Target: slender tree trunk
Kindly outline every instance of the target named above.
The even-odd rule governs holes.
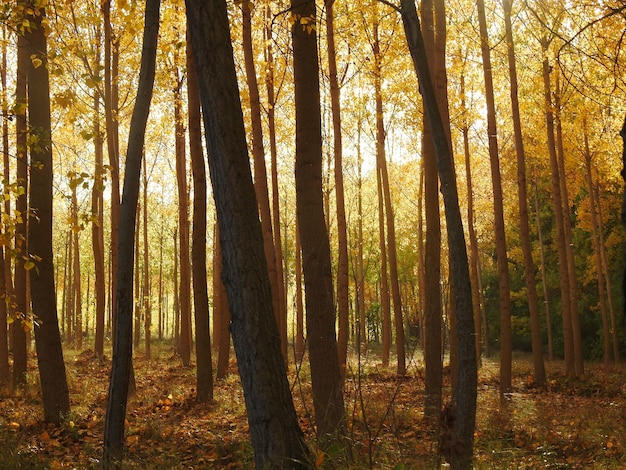
[[[214,322],[214,330],[218,347],[218,357],[217,364],[216,379],[223,379],[228,375],[228,371],[230,350],[230,312],[228,307],[226,290],[223,282],[221,245],[219,241],[219,228],[216,224],[214,241],[213,276],[214,317],[217,321],[217,326]]]
[[[296,363],[302,361],[305,351],[304,317],[304,310],[302,286],[303,286],[302,275],[302,257],[300,236],[298,224],[296,219],[296,235],[295,240],[296,244],[295,249],[295,284],[296,332],[295,345]]]
[[[534,194],[537,229],[538,239],[540,251],[541,273],[542,284],[546,317],[546,324],[548,344],[548,360],[553,362],[554,358],[553,343],[552,328],[550,312],[550,306],[548,288],[545,261],[545,250],[543,238],[543,231],[541,225],[540,210],[537,183],[535,179],[535,190]]]
[[[526,172],[526,158],[524,149],[519,105],[517,71],[511,20],[512,0],[503,0],[504,14],[510,79],[511,85],[511,98],[517,160],[517,174],[518,196],[520,231],[520,242],[523,254],[526,289],[531,326],[531,339],[533,356],[534,382],[539,385],[545,384],[546,376],[543,354],[540,318],[535,276],[535,267],[532,257],[532,249],[530,239],[530,231],[528,211],[528,196]]]
[[[100,125],[100,98],[98,93],[94,93],[94,152],[95,156],[94,179],[92,190],[91,210],[92,216],[92,245],[94,261],[95,279],[94,291],[95,295],[95,338],[94,351],[99,358],[104,356],[104,340],[106,295],[104,251],[104,236],[103,232],[104,222],[104,211],[103,194],[104,188],[103,175],[105,170],[103,163],[103,136]],[[96,57],[96,67],[100,67],[100,51],[98,46]]]
[[[164,239],[163,234],[163,228],[161,225],[161,230],[159,238],[159,275],[158,282],[158,339],[161,340],[163,339],[164,331],[164,310],[163,305],[164,301],[163,294],[163,243]]]
[[[120,229],[118,250],[120,262],[116,274],[117,282],[115,322],[112,368],[108,395],[104,434],[103,468],[120,468],[123,452],[124,432],[127,401],[131,379],[132,359],[133,263],[134,259],[135,223],[139,196],[141,165],[145,136],[154,80],[159,24],[160,0],[146,0],[145,25],[137,97],[131,120],[125,166],[124,187],[120,217]]]
[[[50,108],[50,89],[47,62],[47,40],[43,26],[46,12],[33,2],[28,2],[34,13],[28,17],[34,27],[23,35],[29,45],[28,88],[28,105],[30,129],[32,142],[38,142],[30,147],[32,165],[30,175],[30,206],[37,215],[36,219],[31,219],[28,228],[28,241],[29,253],[37,256],[36,269],[30,269],[31,297],[33,311],[37,312],[40,323],[35,329],[35,336],[44,415],[44,420],[58,425],[70,409],[69,391],[66,376],[57,314],[54,275],[52,236],[53,169]],[[39,62],[40,66],[36,66],[36,58]]]
[[[181,93],[183,81],[182,77],[178,77],[178,69],[176,75],[177,85],[174,92],[175,139],[176,155],[176,173],[178,193],[179,241],[180,285],[179,297],[180,305],[180,333],[179,352],[184,366],[189,366],[191,358],[191,273],[189,245],[189,218],[188,211],[189,205],[187,181],[187,171],[185,141],[185,132],[183,119],[182,98]]]
[[[271,290],[263,244],[263,237],[250,167],[230,33],[226,1],[187,0],[187,13],[199,82],[209,160],[209,166],[220,231],[220,240],[223,256],[223,278],[226,286],[231,317],[231,327],[245,399],[252,444],[255,451],[255,464],[257,468],[305,468],[310,458],[297,419],[288,383],[277,323],[273,310]]]
[[[604,280],[604,275],[602,266],[601,246],[598,225],[599,225],[596,207],[595,192],[592,175],[592,157],[589,145],[586,120],[583,127],[584,139],[585,176],[589,194],[589,209],[592,228],[592,238],[595,262],[598,291],[599,303],[602,325],[603,353],[603,362],[606,368],[611,364],[611,338]]]
[[[343,430],[344,408],[342,388],[342,379],[339,366],[335,330],[335,314],[329,238],[326,230],[322,186],[322,146],[317,39],[315,28],[316,8],[314,3],[307,0],[291,0],[292,13],[296,19],[292,27],[292,32],[296,119],[296,207],[302,251],[305,291],[307,335],[314,407],[318,436],[323,444]]]
[[[574,357],[574,369],[577,376],[584,374],[584,361],[581,330],[578,309],[577,281],[576,272],[572,228],[573,222],[569,203],[569,199],[565,166],[565,161],[562,130],[560,117],[561,107],[560,75],[557,67],[554,96],[554,111],[556,138],[557,157],[559,169],[561,193],[563,208],[563,224],[565,239],[565,244],[567,259],[567,269],[569,280],[569,293],[571,305],[571,315]]]
[[[107,146],[111,184],[110,219],[111,229],[109,251],[110,249],[110,270],[111,274],[110,293],[111,298],[109,303],[113,324],[115,320],[116,304],[115,295],[117,291],[116,287],[116,277],[113,273],[117,272],[118,257],[117,252],[120,210],[120,178],[119,171],[120,161],[119,157],[118,104],[119,100],[118,93],[119,40],[113,33],[111,21],[111,0],[103,0],[101,4],[104,27],[104,100]]]
[[[341,120],[341,99],[337,68],[336,50],[335,46],[334,7],[335,0],[326,0],[326,39],[328,51],[328,60],[331,102],[333,130],[334,174],[335,191],[336,199],[338,256],[337,267],[338,349],[341,372],[345,375],[349,332],[349,284],[347,228],[345,204],[343,172],[343,153]]]
[[[365,283],[364,260],[363,246],[364,242],[363,231],[363,190],[362,192],[363,182],[362,169],[363,161],[361,151],[362,118],[359,114],[357,125],[357,169],[358,173],[357,178],[357,196],[358,224],[357,228],[358,234],[357,284],[357,308],[355,326],[357,341],[357,348],[361,349],[361,343],[365,338],[365,328],[366,324],[365,315]],[[389,304],[383,303],[383,308]]]
[[[401,0],[401,12],[406,36],[416,73],[420,83],[420,88],[431,127],[436,148],[437,161],[445,209],[448,238],[455,287],[454,291],[457,315],[459,364],[458,365],[458,383],[454,393],[454,401],[451,409],[455,420],[446,431],[443,449],[450,459],[452,469],[465,469],[472,468],[473,445],[476,415],[477,377],[473,318],[471,296],[471,286],[464,233],[458,199],[452,155],[447,140],[445,128],[439,110],[434,87],[432,83],[418,16],[413,0]]]
[[[484,4],[484,0],[477,0],[478,15],[480,28],[482,58],[485,83],[485,94],[487,106],[487,127],[494,205],[494,221],[499,294],[500,322],[500,391],[501,399],[512,390],[512,345],[510,284],[508,268],[507,246],[506,242],[504,221],[503,196],[499,157],[492,71]]]
[[[426,420],[438,427],[442,403],[443,368],[442,343],[441,265],[441,234],[439,200],[439,183],[435,148],[431,130],[426,113],[424,112],[422,142],[422,149],[424,172],[424,190],[426,229],[425,252],[425,282],[423,294],[425,307],[424,312],[424,320],[425,340],[423,348],[425,364],[425,391],[424,412]],[[425,26],[422,32],[428,58],[434,62],[434,30],[433,5],[432,0],[423,1],[421,7],[422,17]]]
[[[30,63],[28,43],[24,35],[18,35],[17,40],[18,49],[16,83],[16,140],[17,159],[16,164],[16,175],[18,183],[25,190],[16,197],[15,209],[21,214],[27,215],[28,211],[29,173],[29,160],[27,144],[28,132],[28,126],[26,117],[27,91],[27,70]],[[27,357],[26,334],[21,323],[26,317],[28,308],[27,301],[27,272],[24,267],[24,259],[16,261],[15,265],[14,284],[15,306],[14,314],[15,320],[10,327],[13,355],[13,372],[12,377],[14,390],[26,387]],[[29,252],[27,236],[28,232],[29,217],[24,216],[21,222],[16,223],[15,232],[15,250],[23,257]]]
[[[254,55],[252,37],[252,15],[253,1],[243,1],[241,6],[243,21],[243,41],[244,63],[249,94],[249,100],[251,115],[252,141],[252,153],[254,164],[254,182],[256,197],[258,203],[264,242],[264,250],[266,258],[271,286],[273,307],[280,332],[280,326],[283,316],[281,310],[281,300],[279,296],[279,287],[276,266],[276,255],[272,229],[271,211],[267,181],[267,176],[264,147],[260,97],[254,61]],[[281,349],[287,361],[287,338],[281,336]]]
[[[193,209],[192,244],[191,251],[196,346],[197,388],[197,400],[201,402],[213,401],[213,377],[209,320],[209,304],[207,280],[207,201],[206,174],[202,144],[200,101],[198,79],[194,61],[191,41],[188,34],[186,54],[188,101],[188,122],[191,166],[193,179]]]
[[[5,181],[10,181],[10,176],[9,167],[10,163],[9,156],[8,96],[7,85],[7,28],[5,24],[2,27],[2,55],[0,67],[1,98],[2,120],[2,139],[3,175]],[[9,354],[9,343],[7,325],[7,315],[10,313],[6,302],[0,302],[0,346],[0,386],[10,386]],[[7,300],[9,292],[8,286],[11,281],[11,267],[10,256],[5,256],[5,251],[4,247],[0,247],[0,298]],[[4,209],[4,213],[10,214],[11,208],[10,200],[5,200]]]
[[[268,103],[267,108],[267,120],[271,160],[272,202],[272,214],[277,280],[278,286],[279,305],[280,309],[277,315],[280,319],[278,324],[281,337],[286,345],[287,331],[287,295],[283,260],[284,262],[281,231],[280,200],[278,178],[278,172],[275,116],[276,96],[274,86],[274,64],[272,46],[272,29],[273,15],[271,9],[271,2],[267,2],[265,13],[265,46],[264,50],[266,63],[266,73],[265,77]]]
[[[550,80],[550,67],[547,56],[549,41],[545,36],[541,41],[543,55],[542,72],[544,87],[544,100],[547,137],[547,142],[550,160],[552,190],[551,195],[557,233],[558,263],[562,310],[563,336],[565,363],[565,372],[570,375],[575,375],[575,365],[572,322],[572,310],[567,259],[567,250],[566,246],[563,207],[560,181],[562,176],[560,174],[556,149],[552,95]]]
[[[82,298],[80,248],[79,237],[80,231],[80,227],[78,223],[78,204],[75,185],[79,182],[71,182],[72,188],[71,204],[72,208],[72,219],[74,222],[72,229],[73,259],[73,275],[71,289],[70,289],[73,300],[74,310],[76,349],[81,350],[83,341],[82,320]]]
[[[140,343],[141,329],[141,316],[142,312],[141,291],[141,282],[140,257],[140,252],[139,248],[140,244],[141,220],[141,203],[138,199],[138,203],[134,233],[135,238],[134,245],[134,287],[133,291],[134,303],[133,314],[134,312],[133,344],[134,348],[138,349]]]
[[[143,221],[143,286],[142,306],[144,314],[145,355],[147,359],[151,359],[151,326],[152,322],[151,301],[151,295],[149,255],[148,230],[148,196],[147,189],[148,185],[147,170],[147,163],[144,157],[143,162],[142,187],[143,185],[143,205],[142,209]]]
[[[8,310],[6,302],[0,302],[0,388],[4,389],[10,385],[9,352],[9,348],[7,330],[7,326]],[[0,269],[0,298],[5,299],[7,294],[5,274],[4,269]],[[4,247],[0,245],[0,262],[5,263],[5,254]]]
[[[406,372],[406,357],[404,339],[404,326],[397,265],[397,253],[395,233],[395,218],[392,204],[385,150],[385,144],[386,132],[384,128],[383,113],[382,90],[381,86],[382,72],[381,57],[377,22],[374,26],[375,95],[376,105],[376,142],[377,164],[380,172],[385,206],[388,250],[389,278],[393,303],[393,315],[397,357],[397,373],[403,376]]]
[[[387,256],[387,248],[385,226],[385,208],[382,184],[382,177],[380,169],[377,168],[376,173],[378,204],[379,243],[381,260],[380,273],[380,299],[382,314],[382,362],[385,367],[389,365],[391,342],[391,306],[389,288]],[[361,352],[364,352],[368,344],[365,311],[363,315],[360,333],[362,345]]]

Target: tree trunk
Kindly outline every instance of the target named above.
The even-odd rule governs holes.
[[[337,62],[335,44],[334,17],[334,6],[335,0],[326,0],[326,39],[328,51],[328,61],[333,128],[334,175],[336,201],[338,257],[337,264],[337,286],[338,344],[339,363],[342,373],[345,374],[349,331],[349,274],[348,245],[343,173],[343,153],[341,121],[341,102],[340,89],[337,70]]]
[[[40,323],[35,329],[35,336],[44,415],[44,420],[58,425],[70,409],[70,402],[57,315],[53,260],[52,231],[53,169],[50,106],[50,90],[47,63],[47,40],[43,26],[46,12],[33,2],[29,2],[34,13],[28,18],[34,26],[23,35],[29,45],[28,88],[28,111],[32,145],[29,149],[32,163],[30,175],[30,207],[38,216],[30,221],[28,228],[28,241],[29,253],[37,257],[36,269],[30,269],[31,297],[33,311],[37,313]]]
[[[252,153],[254,164],[254,184],[256,197],[258,203],[264,242],[264,250],[266,258],[271,286],[273,307],[279,329],[282,333],[281,323],[283,319],[276,266],[276,255],[272,229],[271,212],[267,180],[261,111],[261,105],[257,78],[254,61],[254,55],[252,39],[252,23],[251,18],[253,5],[253,1],[242,1],[241,6],[243,21],[243,41],[244,63],[249,94],[249,100],[251,115],[252,141]],[[287,338],[281,336],[281,349],[286,362],[287,359]]]
[[[202,147],[201,116],[198,79],[194,61],[191,41],[187,33],[186,63],[187,67],[188,117],[190,155],[193,180],[193,209],[192,244],[191,251],[196,347],[197,389],[197,400],[201,402],[208,402],[213,400],[213,379],[209,317],[209,304],[207,280],[207,201],[206,172]]]
[[[494,205],[494,222],[499,294],[500,322],[500,391],[501,399],[512,390],[512,344],[510,284],[508,266],[507,247],[505,233],[502,184],[501,179],[497,133],[495,104],[492,71],[484,4],[484,0],[477,0],[478,15],[480,28],[482,59],[485,83],[485,95],[487,106],[487,127]]]
[[[220,231],[220,240],[223,257],[223,278],[226,286],[231,317],[231,327],[245,399],[256,468],[305,468],[310,457],[298,423],[287,378],[278,329],[273,310],[269,276],[264,254],[263,237],[250,167],[230,34],[226,2],[222,0],[209,1],[187,0],[187,16],[199,81],[211,178]]]
[[[110,231],[110,265],[111,279],[110,292],[111,298],[109,303],[114,324],[116,308],[116,277],[118,256],[117,252],[120,210],[119,140],[118,107],[119,98],[118,91],[119,40],[112,30],[111,17],[111,0],[103,0],[101,5],[104,27],[104,100],[107,146],[111,184],[110,219],[111,226]]]
[[[567,259],[567,269],[569,280],[569,293],[571,305],[571,315],[574,358],[574,366],[575,374],[579,376],[584,374],[584,362],[582,341],[578,308],[577,283],[574,250],[574,245],[572,233],[572,217],[570,208],[565,165],[562,130],[560,116],[561,108],[560,97],[561,93],[560,88],[560,75],[557,68],[554,97],[554,111],[556,138],[557,159],[559,168],[561,195],[563,207],[563,224],[565,239],[565,244]]]
[[[272,27],[273,17],[271,9],[271,2],[267,2],[265,14],[265,46],[264,50],[266,62],[266,69],[267,111],[267,120],[270,147],[271,163],[272,198],[272,213],[277,279],[280,311],[276,314],[281,318],[278,324],[281,337],[285,345],[287,337],[287,296],[283,260],[283,254],[281,230],[280,201],[278,178],[277,148],[276,137],[275,114],[276,97],[274,87],[274,65],[272,47]]]
[[[184,366],[189,366],[191,358],[191,273],[189,243],[189,196],[187,184],[187,171],[185,141],[185,131],[183,119],[182,98],[181,94],[183,79],[179,77],[177,68],[176,73],[177,85],[174,90],[175,141],[176,153],[176,174],[178,194],[179,249],[180,279],[179,299],[180,303],[180,324],[179,353]],[[179,61],[174,59],[176,63]]]
[[[25,216],[28,212],[29,172],[29,160],[27,144],[28,134],[28,125],[26,116],[28,69],[31,63],[29,56],[29,45],[24,35],[18,35],[17,40],[18,47],[16,85],[16,146],[17,155],[16,170],[16,177],[19,185],[23,187],[24,191],[16,197],[15,209],[23,216],[21,222],[16,223],[15,232],[15,249],[23,258],[29,252],[28,243],[28,227],[30,217]],[[27,292],[27,274],[23,260],[16,260],[14,279],[15,308],[14,312],[15,320],[10,327],[13,355],[13,372],[12,377],[14,390],[26,387],[27,357],[26,334],[21,322],[26,319],[28,309]]]
[[[228,374],[230,347],[230,314],[227,301],[227,295],[223,281],[222,266],[222,255],[221,246],[219,240],[219,229],[216,225],[214,243],[215,248],[213,266],[213,287],[214,309],[214,317],[216,321],[214,324],[214,330],[218,347],[218,357],[217,364],[216,379],[224,379]]]
[[[423,294],[425,307],[424,312],[424,331],[425,341],[423,347],[425,366],[425,390],[424,411],[425,419],[434,425],[438,427],[442,404],[443,369],[442,344],[441,262],[441,237],[439,187],[435,149],[432,133],[426,113],[424,112],[423,122],[422,149],[424,172],[424,188],[426,229],[425,252],[425,282]],[[421,6],[422,17],[425,26],[422,32],[427,55],[430,60],[435,61],[434,47],[435,48],[433,8],[432,0],[425,0]]]
[[[531,338],[533,357],[534,382],[538,385],[543,385],[546,380],[546,375],[543,355],[541,327],[535,277],[535,267],[532,257],[532,249],[530,239],[530,231],[528,211],[528,196],[526,172],[526,158],[524,148],[519,105],[517,71],[511,20],[512,0],[504,0],[503,4],[508,55],[509,72],[511,87],[510,93],[511,97],[515,144],[517,159],[517,178],[520,233],[520,242],[523,254],[526,289],[531,326]]]
[[[557,233],[558,261],[560,289],[561,293],[563,336],[565,364],[565,372],[570,375],[575,375],[575,366],[572,321],[572,310],[568,270],[563,209],[560,180],[562,176],[559,171],[555,137],[553,106],[551,94],[550,71],[547,53],[550,40],[544,37],[541,42],[543,56],[542,67],[542,73],[544,88],[544,100],[548,150],[550,159],[552,191],[551,195]]]
[[[2,91],[1,104],[2,108],[2,144],[3,176],[5,181],[10,181],[10,175],[9,168],[10,164],[9,155],[8,99],[7,82],[7,28],[5,24],[2,27],[2,56],[0,68],[0,79]],[[0,386],[4,387],[10,385],[9,352],[9,347],[7,317],[9,313],[6,302],[0,302],[0,346]],[[5,256],[5,248],[0,246],[0,298],[7,299],[9,291],[8,287],[11,281],[11,267],[10,256]],[[10,200],[5,200],[4,209],[4,213],[11,214],[11,207]]]
[[[302,361],[305,351],[304,318],[303,294],[302,289],[303,284],[302,277],[302,257],[300,236],[298,224],[296,219],[295,255],[295,290],[296,310],[296,329],[295,348],[296,362],[299,363]]]
[[[97,91],[94,95],[94,146],[95,162],[91,204],[92,222],[91,226],[92,232],[92,245],[94,262],[95,278],[95,338],[94,351],[99,358],[104,356],[104,341],[106,294],[104,252],[104,237],[103,233],[104,221],[103,211],[104,213],[103,192],[104,188],[103,175],[105,171],[103,164],[103,137],[100,125],[100,98]],[[100,52],[98,47],[96,55],[96,67],[100,67]]]
[[[151,295],[149,255],[148,230],[148,196],[147,189],[148,185],[147,170],[147,163],[144,157],[143,164],[142,186],[143,188],[143,205],[142,209],[143,223],[143,283],[142,306],[144,314],[145,355],[147,359],[151,359],[151,323],[152,319],[151,304]]]
[[[397,357],[397,374],[402,375],[406,374],[406,360],[403,319],[402,307],[397,266],[397,250],[396,246],[394,213],[392,204],[385,150],[385,144],[386,132],[384,128],[381,82],[382,77],[380,48],[377,23],[374,24],[374,49],[376,120],[376,148],[378,171],[380,171],[385,207],[387,233],[389,276],[393,306],[393,315]]]
[[[549,296],[545,262],[545,251],[543,237],[543,231],[541,226],[540,209],[537,185],[537,181],[535,179],[535,190],[534,194],[535,208],[537,228],[538,240],[540,251],[541,273],[545,312],[546,316],[546,324],[548,344],[548,360],[553,362],[554,358],[553,343]]]
[[[454,414],[454,422],[444,435],[444,452],[451,461],[451,468],[456,469],[472,468],[473,445],[476,414],[477,378],[471,291],[471,286],[464,233],[458,199],[452,155],[447,140],[445,128],[439,110],[434,87],[432,83],[418,17],[413,0],[401,0],[401,11],[406,36],[416,73],[420,82],[420,87],[435,144],[438,168],[445,208],[447,232],[455,287],[454,291],[457,315],[459,364],[458,369],[458,382],[454,395],[454,402],[450,409]]]
[[[103,468],[120,468],[123,449],[126,408],[132,368],[133,263],[134,259],[135,223],[139,195],[141,166],[147,120],[149,112],[154,80],[159,23],[159,0],[147,0],[146,5],[142,55],[137,94],[130,125],[125,168],[123,201],[120,210],[120,228],[118,250],[120,262],[116,274],[117,282],[115,324],[112,367],[108,395],[104,434]]]
[[[585,173],[586,181],[589,193],[589,210],[592,228],[592,238],[596,271],[596,277],[598,289],[599,306],[602,324],[603,354],[603,362],[605,367],[609,366],[611,362],[611,338],[608,313],[607,312],[607,302],[605,289],[604,276],[602,265],[601,246],[598,226],[599,226],[596,206],[595,191],[592,175],[592,156],[590,151],[586,119],[583,126],[585,169]]]
[[[76,192],[76,185],[80,182],[80,178],[78,181],[70,182],[72,189],[71,203],[72,209],[72,216],[73,224],[71,232],[71,236],[73,247],[73,275],[71,289],[70,289],[74,307],[74,318],[75,322],[74,327],[76,343],[76,348],[81,351],[82,347],[83,338],[82,333],[82,300],[80,246],[79,240],[80,226],[78,220],[78,204]]]
[[[295,21],[292,27],[292,33],[296,120],[296,209],[302,250],[305,291],[307,336],[314,406],[318,436],[324,445],[330,437],[342,433],[344,414],[342,379],[339,366],[335,330],[335,314],[329,238],[326,230],[322,189],[322,145],[317,40],[315,28],[316,8],[314,3],[307,0],[291,0],[291,6]]]
[[[382,177],[380,169],[377,168],[376,173],[378,208],[379,241],[381,265],[380,266],[380,301],[382,313],[382,323],[381,327],[382,339],[382,363],[385,367],[389,365],[391,344],[391,307],[389,287],[387,256],[387,248],[385,226],[385,204],[382,186]],[[364,310],[362,320],[360,331],[361,352],[365,352],[368,342],[367,333],[367,320]]]

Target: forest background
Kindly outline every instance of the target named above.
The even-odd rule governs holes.
[[[548,359],[564,358],[567,373],[582,374],[582,359],[617,363],[623,340],[620,288],[624,250],[619,208],[623,191],[620,130],[625,108],[621,50],[625,20],[623,6],[540,1],[514,3],[511,13],[527,182],[528,238],[535,267],[531,281],[539,295],[541,344]],[[422,104],[399,14],[387,5],[373,2],[360,6],[334,1],[335,68],[329,67],[326,3],[312,28],[319,33],[324,206],[337,286],[347,288],[348,324],[338,324],[353,352],[379,344],[383,363],[395,358],[401,375],[417,344],[425,345],[427,299],[426,200]],[[54,190],[53,238],[56,293],[64,348],[92,348],[101,355],[111,337],[116,205],[119,186],[140,64],[143,9],[133,2],[101,3],[49,2],[46,26],[50,80]],[[519,169],[504,14],[498,1],[483,5],[488,28],[484,34],[474,2],[446,1],[446,66],[450,135],[471,263],[479,356],[496,354],[502,347],[529,352],[534,348],[518,195]],[[145,144],[135,261],[135,347],[149,354],[151,340],[170,340],[183,363],[189,365],[193,337],[189,215],[193,193],[188,161],[185,9],[182,2],[163,3],[155,85]],[[289,31],[296,20],[279,1],[229,4],[233,43],[251,155],[254,151],[253,123],[259,114],[268,174],[264,175],[258,160],[254,161],[255,179],[265,178],[281,288],[283,352],[299,361],[305,346],[303,293],[296,222],[294,175],[295,146],[292,51]],[[18,41],[29,26],[18,20],[20,12],[7,3],[2,5],[3,190],[3,233],[8,334],[6,351],[13,350],[15,325],[25,325],[26,345],[38,316],[10,299],[20,271],[37,270],[38,256],[24,249],[20,232],[29,211],[18,204],[26,188],[19,167],[19,123],[26,110],[19,91]],[[209,282],[215,289],[211,297],[214,344],[219,347],[227,312],[220,300],[219,249],[213,225],[214,210],[209,196]],[[436,283],[444,343],[454,335],[452,295],[445,236]],[[498,217],[504,221],[511,324],[503,326],[502,255],[498,253]],[[485,43],[490,53],[497,130],[491,126],[484,75]],[[347,279],[340,282],[340,225],[346,223]],[[341,92],[341,126],[333,127],[333,76]],[[258,74],[258,104],[251,94],[251,77],[243,64],[252,59]],[[494,184],[493,135],[497,136],[501,188]],[[4,383],[25,380],[13,357],[13,377],[2,369]],[[341,149],[341,205],[335,171],[338,145]],[[403,334],[408,353],[390,356]],[[105,295],[104,310],[98,311],[98,295]],[[246,57],[246,40],[253,49]],[[554,201],[557,186],[562,199]]]

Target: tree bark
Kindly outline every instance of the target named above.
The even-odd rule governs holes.
[[[69,391],[66,376],[57,314],[54,275],[52,236],[53,166],[52,154],[49,75],[47,65],[47,40],[43,26],[46,12],[34,2],[28,2],[34,13],[28,18],[34,26],[23,35],[29,45],[28,84],[28,109],[30,129],[30,154],[32,163],[30,175],[30,208],[38,216],[30,221],[28,228],[28,243],[29,251],[36,260],[36,269],[30,269],[31,297],[32,307],[40,323],[35,329],[35,336],[44,415],[44,420],[58,425],[70,409]]]
[[[492,71],[484,4],[484,0],[477,0],[478,17],[480,28],[481,49],[485,84],[485,95],[487,107],[487,127],[494,205],[494,222],[499,294],[500,324],[500,391],[501,399],[512,390],[512,344],[510,283],[508,267],[507,245],[505,234],[502,184],[500,168],[495,105]]]
[[[264,254],[263,240],[245,136],[245,131],[237,82],[226,4],[225,0],[187,0],[187,16],[198,76],[209,160],[209,166],[220,231],[223,265],[223,278],[226,286],[231,317],[231,327],[245,399],[252,444],[257,468],[304,468],[310,458],[297,419],[287,378],[278,329],[273,311],[269,277]]]
[[[334,6],[335,0],[326,0],[326,39],[328,51],[328,62],[331,102],[333,131],[334,177],[336,201],[338,254],[337,267],[337,286],[338,344],[339,363],[342,374],[345,374],[349,332],[349,277],[347,228],[344,189],[343,170],[343,158],[341,106],[341,95],[338,76],[335,41],[334,12]]]
[[[575,375],[575,365],[572,322],[572,308],[570,292],[566,245],[562,197],[560,180],[561,176],[559,170],[555,138],[554,119],[550,73],[550,67],[547,54],[549,43],[549,39],[545,37],[540,40],[544,59],[542,63],[542,75],[544,87],[544,99],[547,140],[551,171],[551,195],[557,233],[558,260],[559,278],[561,295],[564,353],[566,374]]]
[[[530,239],[530,229],[528,211],[528,196],[526,172],[526,159],[523,142],[518,92],[517,70],[511,19],[512,0],[503,0],[503,4],[510,80],[511,84],[510,90],[514,130],[515,147],[517,158],[517,178],[520,233],[520,242],[523,254],[526,289],[531,326],[531,339],[533,358],[534,382],[538,385],[543,385],[546,380],[546,375],[543,354],[541,327],[535,277],[535,267],[532,257],[532,249]]]
[[[194,61],[191,41],[187,33],[188,42],[186,52],[188,103],[188,117],[190,156],[193,181],[193,210],[192,243],[191,252],[196,346],[197,388],[197,400],[203,402],[213,401],[213,377],[209,320],[209,304],[207,280],[207,202],[206,172],[202,146],[201,117],[198,79]]]
[[[120,468],[123,450],[125,418],[132,366],[133,272],[135,233],[135,226],[140,185],[141,166],[146,126],[151,102],[154,79],[159,25],[160,0],[146,0],[145,23],[137,96],[130,124],[125,170],[123,195],[120,210],[120,230],[117,248],[120,262],[116,274],[116,305],[112,368],[108,394],[104,433],[103,468]]]
[[[454,393],[453,413],[455,418],[445,442],[444,451],[451,462],[451,468],[456,469],[472,468],[473,445],[476,414],[477,378],[470,276],[463,227],[457,193],[453,161],[431,78],[419,21],[413,0],[401,0],[401,12],[406,36],[416,73],[420,83],[420,89],[433,134],[436,150],[438,169],[444,202],[451,261],[455,283],[454,291],[457,315],[459,364],[458,369],[458,383]]]
[[[441,235],[439,189],[439,184],[435,146],[429,121],[425,111],[423,121],[422,149],[424,172],[424,188],[426,229],[425,250],[425,282],[423,294],[425,307],[424,312],[424,332],[425,341],[423,347],[425,366],[425,390],[424,411],[425,419],[438,427],[442,404],[443,369],[441,275]],[[428,59],[434,63],[435,59],[434,14],[432,0],[422,1],[421,8],[422,19],[424,23],[423,38]]]
[[[323,445],[332,437],[342,433],[344,414],[342,380],[339,366],[335,330],[335,312],[329,241],[324,213],[324,202],[322,190],[322,146],[317,39],[315,28],[316,8],[314,3],[307,0],[291,0],[291,10],[294,20],[292,31],[296,121],[296,209],[302,249],[305,291],[307,335],[314,407],[318,436]]]

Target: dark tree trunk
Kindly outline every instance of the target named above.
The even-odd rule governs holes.
[[[269,277],[264,254],[263,238],[251,172],[231,41],[226,0],[187,0],[187,16],[198,76],[211,178],[218,219],[223,263],[223,278],[226,286],[231,317],[231,328],[245,399],[252,444],[257,468],[306,468],[310,457],[298,423],[287,378],[278,329],[273,311]]]
[[[116,468],[120,466],[123,453],[125,415],[132,368],[133,272],[136,215],[139,195],[141,166],[146,126],[149,112],[154,80],[159,23],[160,0],[147,0],[145,14],[145,25],[137,97],[131,120],[125,168],[124,189],[120,211],[120,222],[119,243],[117,248],[120,262],[116,273],[117,283],[112,369],[108,395],[104,434],[103,463],[104,468]]]
[[[192,267],[192,285],[193,289],[196,347],[197,379],[197,399],[202,402],[211,401],[213,397],[213,379],[210,332],[209,323],[209,304],[207,280],[207,205],[206,200],[207,196],[206,173],[202,144],[200,104],[197,73],[196,73],[191,42],[188,36],[186,56],[188,92],[188,117],[190,156],[193,179],[193,216],[191,257]]]
[[[24,35],[18,35],[18,47],[16,85],[16,102],[18,111],[16,115],[16,145],[17,153],[16,174],[18,183],[23,187],[24,192],[16,197],[15,209],[22,214],[27,214],[28,209],[29,171],[29,163],[27,143],[28,126],[26,117],[27,89],[27,69],[30,63],[28,43]],[[24,259],[15,262],[14,286],[15,304],[14,314],[17,320],[12,323],[10,328],[13,353],[13,390],[26,386],[27,357],[26,334],[21,324],[28,312],[27,291],[27,273],[24,267]],[[28,252],[27,230],[28,217],[24,217],[22,222],[16,224],[15,233],[15,249],[23,258]]]
[[[35,329],[35,337],[45,421],[59,424],[70,409],[69,391],[66,376],[57,313],[54,277],[52,234],[53,168],[52,154],[49,79],[47,64],[47,41],[43,25],[45,11],[33,2],[30,5],[34,12],[30,19],[34,27],[24,34],[29,45],[28,88],[29,118],[31,141],[36,143],[29,148],[32,162],[30,177],[30,207],[37,217],[31,219],[28,228],[29,252],[37,257],[36,268],[30,270],[31,295],[32,307],[37,314],[40,323]]]
[[[292,12],[296,19],[292,27],[296,122],[296,161],[295,166],[296,188],[296,208],[302,249],[305,292],[307,335],[313,396],[318,436],[324,442],[341,431],[344,414],[342,382],[339,366],[335,328],[335,314],[330,247],[324,214],[324,203],[322,191],[322,147],[317,40],[314,26],[316,14],[315,3],[307,0],[291,0]]]
[[[458,367],[458,380],[454,395],[453,411],[454,420],[449,429],[445,429],[444,452],[451,462],[452,469],[472,469],[473,442],[476,416],[477,378],[471,288],[465,238],[458,199],[453,161],[431,78],[418,18],[413,0],[401,0],[401,10],[406,36],[413,62],[420,84],[420,89],[425,105],[425,109],[432,131],[436,149],[437,163],[445,209],[449,247],[455,285],[454,291],[457,316],[459,362]]]

